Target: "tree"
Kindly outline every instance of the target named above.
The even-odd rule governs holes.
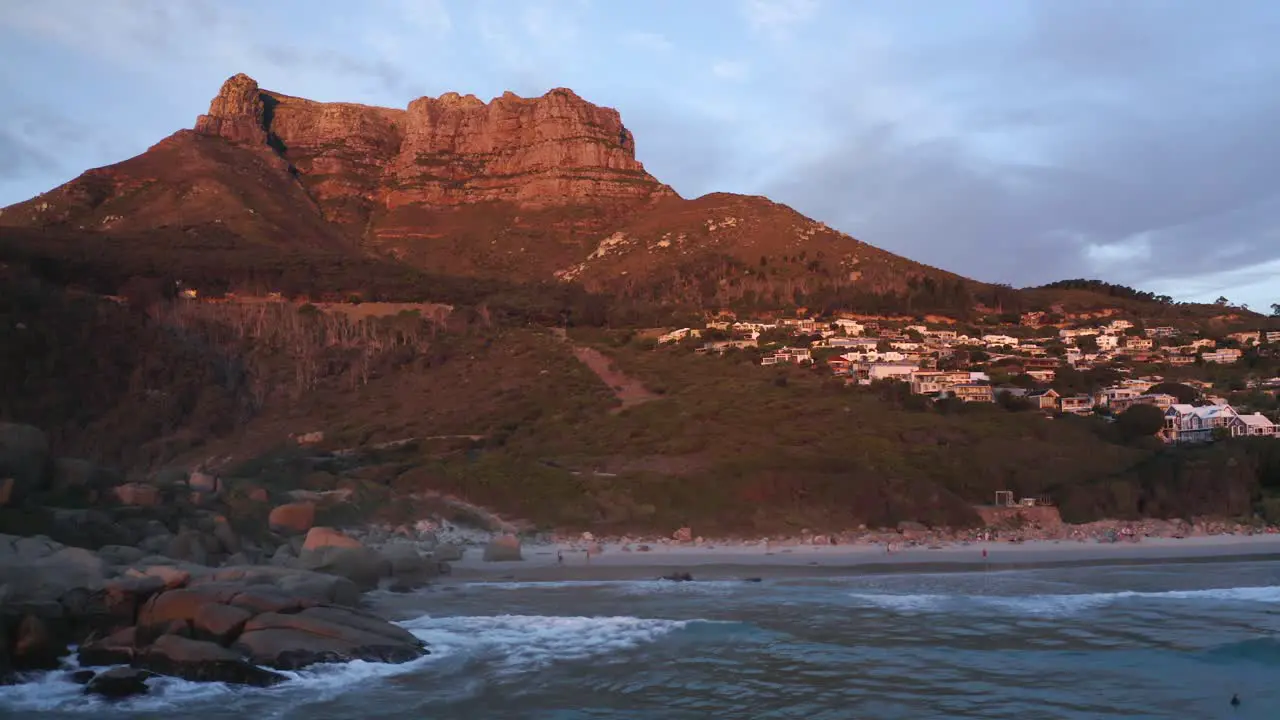
[[[1164,426],[1164,412],[1154,405],[1136,404],[1131,406],[1119,415],[1116,419],[1118,429],[1126,441],[1154,435]]]
[[[1150,394],[1164,394],[1171,395],[1176,398],[1178,403],[1185,404],[1191,404],[1199,398],[1200,393],[1193,387],[1182,383],[1170,382],[1162,382],[1149,388],[1147,392]]]
[[[1226,306],[1229,304],[1229,300],[1224,296],[1219,296],[1215,301],[1214,305],[1222,306]]]
[[[1099,346],[1096,337],[1092,335],[1081,335],[1076,338],[1077,347],[1084,352],[1093,353],[1099,351]]]
[[[1272,303],[1271,306],[1272,311],[1272,315],[1275,316],[1280,317],[1280,303]]]

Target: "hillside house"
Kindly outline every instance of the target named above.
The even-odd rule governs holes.
[[[1228,426],[1232,431],[1232,436],[1272,437],[1277,437],[1277,427],[1269,418],[1259,413],[1254,413],[1249,415],[1237,415]]]
[[[1060,398],[1059,405],[1061,412],[1081,415],[1093,413],[1094,398],[1091,395],[1083,394],[1066,397],[1066,396]]]
[[[838,348],[847,348],[873,351],[877,349],[879,342],[876,338],[852,338],[832,337],[827,340],[827,344],[831,347]]]
[[[1123,398],[1112,400],[1108,407],[1114,414],[1118,414],[1135,405],[1142,404],[1152,405],[1162,410],[1166,410],[1177,402],[1173,395],[1158,393],[1156,394],[1144,394],[1129,398]]]
[[[1057,410],[1061,395],[1051,388],[1043,390],[1035,390],[1027,393],[1026,398],[1033,403],[1034,406],[1041,410]]]
[[[834,321],[834,325],[846,335],[851,336],[861,336],[865,331],[865,325],[854,320],[844,319],[838,319]]]
[[[722,354],[733,349],[741,349],[758,347],[758,342],[753,339],[739,339],[741,340],[719,341],[709,342],[694,351],[699,354],[710,353]]]
[[[1175,336],[1177,332],[1175,328],[1168,326],[1161,326],[1157,327],[1144,329],[1144,336],[1151,338],[1166,338]]]
[[[1241,332],[1231,333],[1228,337],[1234,340],[1243,346],[1258,344],[1260,339],[1260,331],[1247,331]]]
[[[1000,334],[989,334],[981,336],[983,343],[988,346],[993,346],[1006,345],[1012,347],[1018,347],[1020,340],[1011,336]]]
[[[1141,395],[1140,391],[1134,389],[1122,387],[1109,387],[1094,394],[1094,404],[1110,408],[1115,401],[1129,401]]]
[[[1025,369],[1024,373],[1041,383],[1048,383],[1053,381],[1056,377],[1056,370],[1038,369]]]
[[[957,339],[958,335],[957,331],[951,330],[927,330],[921,334],[926,337],[942,341],[954,341]]]
[[[1191,365],[1195,363],[1196,359],[1193,355],[1184,355],[1176,354],[1165,357],[1164,362],[1170,365],[1179,366]]]
[[[808,348],[785,347],[761,358],[761,365],[794,364],[805,364],[813,362],[811,352]]]
[[[1165,415],[1165,426],[1160,432],[1160,437],[1167,442],[1174,443],[1206,442],[1213,439],[1213,431],[1222,427],[1234,434],[1245,425],[1237,422],[1239,415],[1230,405],[1209,405],[1198,407],[1185,404],[1174,404],[1167,409]]]
[[[1260,335],[1267,343],[1272,344],[1280,343],[1280,331],[1266,331],[1260,334]]]
[[[995,401],[992,385],[972,382],[953,385],[941,394],[945,397],[955,397],[967,403],[972,402],[982,402],[991,403]]]
[[[1132,336],[1125,337],[1125,347],[1129,350],[1151,350],[1154,346],[1154,342],[1151,338]]]
[[[1112,321],[1105,326],[1105,331],[1118,334],[1134,327],[1134,325],[1131,321],[1120,319]]]
[[[1042,323],[1045,313],[1041,311],[1029,311],[1021,314],[1019,321],[1021,325],[1038,327]]]
[[[660,344],[672,343],[680,341],[690,337],[701,337],[702,333],[701,329],[687,328],[681,328],[672,331],[660,336],[658,340]]]
[[[1231,348],[1224,348],[1209,352],[1204,352],[1201,356],[1204,361],[1222,364],[1231,364],[1237,362],[1243,354],[1239,349]]]
[[[1104,334],[1096,336],[1096,340],[1099,350],[1114,350],[1118,348],[1121,340],[1120,336],[1112,334]]]
[[[957,384],[967,383],[971,381],[970,373],[966,371],[925,371],[921,370],[910,374],[911,391],[916,394],[937,394]]]
[[[892,341],[890,344],[893,349],[906,352],[909,351],[917,351],[921,349],[921,345],[922,344],[910,341]]]
[[[906,382],[910,380],[911,374],[919,369],[915,363],[891,362],[870,362],[858,364],[854,369],[853,373],[861,384],[869,384],[874,381],[878,380],[897,379]]]

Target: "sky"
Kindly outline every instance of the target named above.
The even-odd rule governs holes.
[[[191,127],[227,76],[247,72],[265,88],[308,98],[403,107],[416,97],[456,91],[489,99],[510,90],[526,97],[567,86],[589,101],[619,109],[647,169],[687,198],[718,191],[766,195],[873,245],[977,279],[1023,286],[1076,277],[1098,278],[1191,301],[1229,300],[1265,312],[1280,299],[1280,41],[1280,4],[1249,0],[1187,1],[1015,0],[397,0],[274,2],[228,0],[44,0],[0,4],[0,207],[60,185],[85,170],[134,156],[177,129]]]

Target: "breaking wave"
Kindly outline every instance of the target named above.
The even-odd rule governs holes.
[[[925,613],[973,610],[995,610],[1005,613],[1028,615],[1053,616],[1067,615],[1130,600],[1169,601],[1194,601],[1280,603],[1280,586],[1264,586],[1151,592],[1126,591],[1102,593],[1047,594],[1016,596],[982,595],[853,593],[849,596],[858,604],[900,613]]]

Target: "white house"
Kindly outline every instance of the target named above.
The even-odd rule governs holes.
[[[954,385],[971,382],[970,373],[966,371],[918,371],[911,373],[910,378],[912,392],[918,394],[933,394],[941,392]]]
[[[1228,428],[1236,424],[1238,413],[1229,405],[1209,405],[1197,407],[1186,404],[1175,404],[1166,409],[1164,429],[1160,432],[1161,438],[1170,443],[1205,442],[1212,439],[1213,431],[1218,428]]]
[[[1251,345],[1259,343],[1260,334],[1259,331],[1247,331],[1245,332],[1241,332],[1231,333],[1228,337],[1232,338],[1242,345]]]
[[[998,345],[1007,345],[1013,347],[1018,347],[1019,343],[1019,339],[1012,336],[997,334],[982,335],[982,340],[987,346]]]
[[[701,329],[687,328],[681,328],[667,333],[659,337],[659,343],[670,343],[679,341],[689,337],[700,337],[702,333]]]
[[[828,346],[839,348],[853,348],[873,351],[878,347],[879,341],[874,338],[850,338],[832,337],[827,340]]]
[[[812,363],[811,351],[806,348],[799,348],[785,347],[761,358],[761,365],[773,365],[790,363],[797,364]]]
[[[865,331],[865,326],[855,320],[843,319],[838,319],[833,322],[839,329],[849,336],[857,336],[862,335]]]
[[[1125,347],[1131,350],[1151,350],[1154,346],[1154,342],[1151,338],[1130,336],[1126,338]]]
[[[1147,337],[1156,338],[1164,338],[1171,337],[1177,334],[1177,332],[1175,328],[1168,326],[1161,326],[1157,327],[1144,329],[1144,333]]]
[[[1100,350],[1114,350],[1119,346],[1120,336],[1109,334],[1097,335],[1096,341]]]
[[[1229,364],[1237,362],[1243,354],[1239,349],[1231,348],[1224,348],[1211,352],[1205,352],[1201,356],[1205,362],[1211,362],[1223,364]]]
[[[1113,333],[1120,333],[1135,326],[1131,321],[1120,319],[1109,322],[1105,328],[1106,331]]]
[[[1277,437],[1276,425],[1267,417],[1259,413],[1248,415],[1238,415],[1235,423],[1231,426],[1234,436],[1244,436]]]

